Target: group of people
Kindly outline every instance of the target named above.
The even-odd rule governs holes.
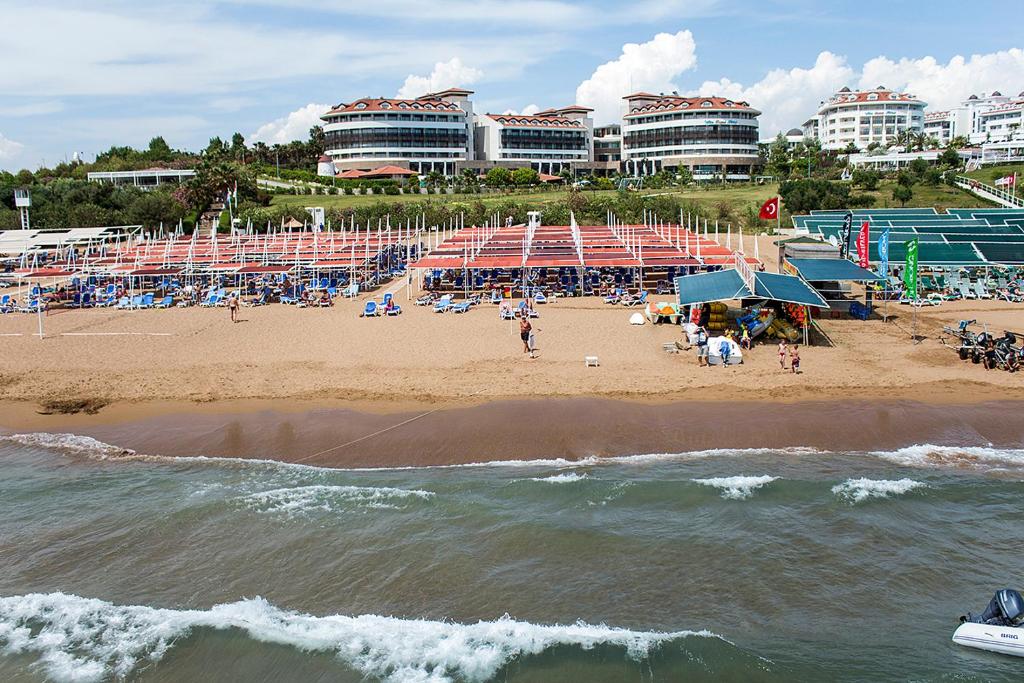
[[[779,343],[778,349],[780,369],[784,371],[788,368],[786,366],[787,356],[789,360],[791,374],[798,374],[800,371],[800,362],[799,345],[794,344],[791,348],[786,339],[782,338]]]

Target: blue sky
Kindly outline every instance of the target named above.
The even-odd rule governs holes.
[[[768,0],[639,0],[632,2],[553,0],[216,0],[181,2],[94,0],[88,4],[45,0],[30,3],[0,0],[6,30],[0,32],[0,168],[11,170],[55,163],[81,151],[88,158],[114,144],[142,145],[159,133],[174,147],[198,149],[213,135],[229,136],[234,132],[270,143],[304,135],[323,107],[363,96],[392,96],[457,85],[474,89],[477,111],[524,111],[577,102],[594,107],[598,123],[616,119],[625,90],[677,91],[743,98],[762,111],[762,138],[803,122],[821,100],[842,85],[908,89],[938,108],[948,107],[972,93],[995,90],[1014,95],[1024,90],[1024,3],[980,2],[919,2]]]

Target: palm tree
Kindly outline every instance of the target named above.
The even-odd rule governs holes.
[[[959,135],[954,137],[947,143],[947,147],[955,149],[960,149],[969,146],[969,141],[967,137],[962,135]]]

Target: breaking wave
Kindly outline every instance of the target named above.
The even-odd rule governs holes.
[[[630,658],[640,662],[667,643],[692,637],[723,638],[707,631],[647,632],[578,622],[571,625],[541,625],[504,618],[470,624],[376,616],[317,616],[281,609],[260,598],[217,605],[207,610],[179,610],[140,606],[126,606],[57,592],[0,598],[0,651],[34,655],[48,677],[60,681],[87,682],[126,677],[139,668],[160,661],[174,644],[198,629],[238,629],[254,640],[294,647],[305,651],[331,653],[365,676],[395,683],[411,681],[438,683],[456,680],[483,681],[492,678],[512,660],[562,645],[589,650],[602,645],[622,648]]]
[[[902,465],[914,467],[953,467],[968,468],[985,467],[994,464],[1024,467],[1024,449],[1009,449],[986,446],[940,446],[929,444],[923,444],[902,448],[892,451],[873,451],[871,455]]]
[[[700,479],[691,479],[695,483],[720,489],[722,498],[738,500],[749,498],[755,490],[777,480],[779,477],[764,476],[738,476]]]
[[[297,513],[315,511],[337,512],[353,508],[378,509],[400,509],[413,500],[427,500],[433,497],[434,493],[430,491],[384,487],[341,485],[310,485],[306,486],[279,488],[255,493],[242,497],[243,502],[250,508],[260,512],[273,513]]]
[[[543,477],[531,478],[531,481],[542,482],[554,484],[573,483],[585,480],[589,477],[585,473],[581,474],[576,472],[569,472]]]
[[[895,480],[876,480],[865,478],[848,480],[832,488],[832,493],[853,503],[859,503],[870,498],[886,498],[892,495],[901,495],[918,488],[927,487],[925,483],[906,478]]]
[[[360,472],[424,470],[471,468],[543,468],[564,469],[610,465],[633,464],[641,465],[675,461],[686,461],[720,457],[768,456],[821,456],[847,454],[851,452],[825,450],[811,447],[755,448],[721,448],[669,453],[653,453],[611,456],[589,456],[575,460],[564,458],[548,458],[482,461],[456,464],[339,468],[287,462],[269,459],[207,456],[171,456],[139,454],[129,449],[101,442],[90,437],[71,434],[27,433],[0,436],[0,441],[53,449],[103,460],[110,459],[138,460],[158,462],[207,464],[233,466],[279,468],[308,471],[333,470],[337,471]],[[944,446],[921,444],[888,451],[870,451],[866,455],[909,467],[937,467],[974,468],[1015,466],[1024,469],[1024,449],[987,446]]]

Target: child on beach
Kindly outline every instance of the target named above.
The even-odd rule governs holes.
[[[699,367],[705,367],[708,363],[708,334],[703,326],[697,328],[696,337],[697,357]]]
[[[800,365],[799,346],[795,344],[790,353],[791,369],[792,374],[798,374]]]
[[[785,363],[788,349],[787,347],[787,343],[785,339],[781,339],[779,345],[778,350],[780,366],[780,369],[785,370],[786,368]]]
[[[743,327],[741,335],[741,346],[743,349],[748,351],[751,350],[752,345],[750,336],[749,331],[746,327]]]

